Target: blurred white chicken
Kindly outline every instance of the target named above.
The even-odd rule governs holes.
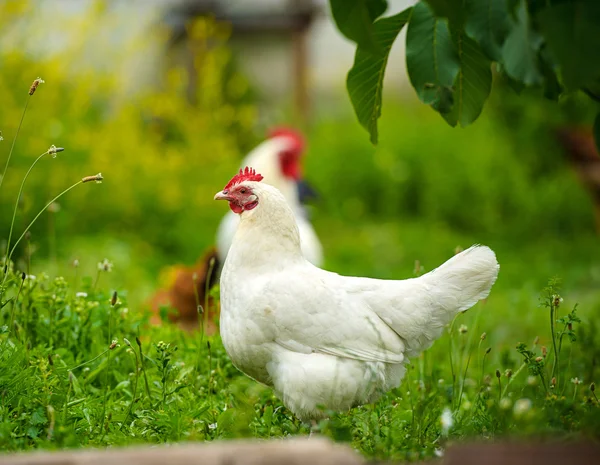
[[[240,221],[221,275],[221,314],[220,331],[224,345],[235,366],[252,378],[273,388],[289,409],[303,421],[315,420],[326,415],[320,406],[337,411],[347,410],[357,405],[374,401],[384,392],[399,385],[405,371],[406,356],[413,356],[430,346],[456,314],[469,308],[488,295],[500,269],[494,252],[485,246],[474,246],[455,256],[433,271],[417,278],[398,281],[341,276],[318,268],[307,261],[302,252],[299,233],[294,214],[283,195],[274,187],[260,182],[262,176],[247,168],[233,178],[214,199],[228,201],[231,209],[239,215]]]
[[[305,145],[304,140],[300,133],[290,128],[279,127],[271,130],[268,138],[247,155],[241,166],[252,166],[263,174],[265,181],[276,188],[283,194],[295,217],[299,230],[302,250],[307,260],[317,266],[322,264],[323,257],[321,244],[312,226],[300,201],[298,183],[301,178],[301,158],[304,152]],[[217,229],[217,251],[220,264],[224,263],[239,222],[239,216],[230,211],[225,216]]]
[[[161,281],[165,284],[149,299],[149,305],[153,313],[152,323],[158,324],[162,322],[161,307],[171,307],[177,311],[168,313],[169,319],[189,331],[199,327],[197,301],[207,306],[204,330],[208,333],[213,333],[217,326],[212,321],[219,311],[218,304],[207,292],[215,282],[233,239],[239,220],[239,216],[229,211],[222,220],[217,231],[217,244],[206,251],[197,263],[190,267],[181,265],[170,266],[161,272]],[[322,247],[301,203],[301,196],[303,184],[301,173],[301,158],[304,152],[305,144],[301,134],[291,128],[280,127],[269,130],[269,137],[246,156],[244,163],[259,167],[271,184],[277,187],[284,195],[293,212],[299,228],[303,252],[309,261],[318,266],[322,264]]]

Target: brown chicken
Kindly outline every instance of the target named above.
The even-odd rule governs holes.
[[[596,230],[600,235],[600,155],[597,149],[591,128],[585,127],[562,127],[557,130],[558,139],[564,148],[567,156],[570,162],[576,171],[581,181],[589,191],[593,201],[596,224]]]
[[[158,325],[162,323],[161,312],[161,307],[168,307],[168,317],[170,321],[179,323],[181,328],[190,331],[201,328],[199,321],[199,312],[203,311],[203,325],[207,334],[214,334],[217,330],[216,320],[219,313],[219,301],[206,293],[217,283],[219,266],[216,249],[211,248],[200,258],[196,264],[190,267],[179,265],[172,266],[163,270],[161,280],[164,284],[163,288],[159,289],[150,300],[150,307],[153,314],[150,323]],[[202,309],[197,308],[199,303]]]

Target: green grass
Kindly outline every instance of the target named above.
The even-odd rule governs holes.
[[[0,448],[5,451],[52,448],[120,445],[242,437],[275,438],[308,433],[308,427],[300,423],[268,389],[248,379],[231,365],[218,336],[189,335],[170,325],[150,328],[147,315],[128,307],[125,291],[119,291],[116,302],[111,294],[102,290],[109,275],[103,271],[93,278],[79,279],[72,286],[64,279],[40,275],[22,280],[20,273],[9,272],[0,319]],[[596,366],[600,351],[592,322],[597,311],[598,290],[586,289],[585,257],[572,257],[567,282],[578,283],[578,311],[584,322],[573,322],[573,341],[564,334],[555,388],[549,387],[554,360],[548,308],[539,306],[536,274],[526,277],[518,288],[513,282],[528,256],[500,252],[501,276],[489,299],[457,318],[447,334],[420,357],[413,359],[403,384],[376,404],[333,414],[319,425],[323,434],[339,441],[348,441],[368,457],[414,459],[432,456],[449,442],[467,437],[492,438],[527,435],[561,437],[597,436],[600,432],[599,403],[589,386],[597,374]],[[363,226],[365,238],[378,237],[383,247],[399,260],[400,274],[409,277],[416,256],[428,270],[446,256],[449,250],[426,248],[427,233],[408,224],[399,235],[412,245],[419,235],[423,246],[411,254],[403,249],[395,227]],[[349,268],[344,234],[340,234],[332,253],[339,271]],[[566,317],[577,301],[566,291],[555,318]],[[395,264],[374,262],[374,273],[387,278]],[[445,408],[452,414],[452,426],[444,429],[441,420]],[[437,233],[441,243],[456,244],[456,235]],[[520,341],[532,352],[524,357],[515,349]],[[561,322],[556,329],[558,335],[567,327]],[[543,272],[547,257],[542,255],[540,263]],[[554,288],[541,295],[558,294]],[[368,245],[362,253],[372,254]],[[551,247],[550,241],[538,248]],[[570,381],[577,377],[581,384]]]

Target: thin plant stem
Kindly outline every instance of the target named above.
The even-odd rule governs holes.
[[[102,270],[100,269],[98,269],[95,281],[94,282],[93,289],[94,293],[97,287],[98,281],[99,283],[100,275]]]
[[[28,225],[25,230],[17,240],[13,246],[8,256],[9,261],[16,248],[27,232],[41,215],[50,205],[61,197],[68,192],[84,182],[83,180],[80,180],[63,191],[46,204]]]
[[[3,172],[1,177],[0,175],[0,188],[1,188],[3,181],[5,177],[14,148],[18,135],[22,126],[27,109],[31,98],[31,93],[26,100],[22,115],[13,140],[5,166]]]
[[[213,271],[214,269],[215,261],[212,257],[209,262],[209,266],[205,282],[205,299],[204,305],[203,326],[203,330],[206,330],[208,321],[209,309],[210,311],[209,304],[209,289]]]
[[[458,400],[457,409],[460,408],[461,400],[462,402],[462,397],[464,390],[464,386],[469,366],[471,359],[471,353],[469,349],[469,354],[467,360],[466,366],[464,371],[462,383],[460,389],[459,397]]]
[[[136,335],[136,342],[138,346],[140,355],[141,365],[143,376],[144,376],[145,386],[148,398],[151,400],[152,398],[149,386],[145,369],[144,356],[143,357],[142,345],[140,339]]]
[[[111,349],[107,349],[95,357],[74,367],[70,369],[69,370],[69,371],[73,371],[96,360],[101,357],[109,351]]]
[[[523,363],[519,368],[509,379],[502,392],[502,397],[505,397],[506,394],[510,385],[513,381],[522,371],[522,370],[526,368],[527,364]]]
[[[550,304],[550,319],[551,331],[552,341],[554,353],[554,362],[552,368],[551,375],[551,379],[555,377],[555,373],[556,373],[559,367],[559,354],[556,339],[554,323],[555,313],[556,310],[554,304]]]
[[[200,333],[198,337],[199,339],[197,353],[197,359],[195,367],[196,372],[200,374],[201,356],[203,344],[204,328],[204,310],[199,300],[199,296],[197,286],[197,276],[195,272],[192,276],[193,284],[194,295],[196,304],[199,326],[200,326]]]
[[[24,284],[25,278],[23,278],[17,294],[15,298],[12,303],[11,315],[10,320],[10,325],[9,327],[10,331],[13,331],[14,323],[14,319],[15,307],[17,303],[22,290]]]
[[[67,416],[67,412],[70,398],[70,396],[72,389],[73,381],[72,376],[73,376],[71,372],[69,374],[69,385],[63,409],[63,422],[62,420],[63,425],[66,425]]]
[[[456,380],[456,376],[454,368],[453,353],[453,343],[454,325],[457,318],[457,316],[455,316],[451,323],[450,330],[449,345],[450,365],[452,377],[452,386],[453,396],[454,398],[455,384]]]
[[[501,377],[499,376],[497,376],[497,378],[499,386],[499,394],[498,401],[500,402],[502,395],[502,388]]]
[[[135,377],[132,395],[132,399],[129,406],[125,419],[121,425],[121,430],[122,430],[131,414],[133,406],[135,402],[139,377],[140,368],[138,355],[130,344],[127,345],[131,348],[136,360],[136,364]]]
[[[464,356],[465,351],[468,355],[466,365],[464,371],[460,388],[458,400],[457,409],[459,408],[462,400],[462,396],[464,392],[464,386],[466,378],[472,355],[472,350],[473,338],[477,331],[478,327],[479,319],[481,313],[478,308],[475,318],[474,324],[469,334],[468,340],[463,353],[461,356],[461,361]],[[481,338],[480,340],[479,347],[481,346]]]
[[[111,365],[111,354],[109,351],[108,358],[107,367],[105,373],[105,389],[103,402],[102,419],[100,423],[100,427],[103,432],[100,441],[104,438],[107,428],[104,428],[105,421],[106,407],[109,392],[110,388],[109,377]],[[114,348],[112,341],[112,318],[113,306],[110,306],[108,314],[108,339],[109,349]]]
[[[5,264],[7,264],[9,258],[12,253],[12,250],[9,256],[9,253],[12,236],[16,215],[18,209],[19,201],[21,198],[25,182],[34,167],[38,162],[42,158],[50,152],[47,150],[36,158],[36,159],[31,165],[25,175],[20,186],[18,194],[16,200],[10,227],[9,234],[7,242],[5,260]]]

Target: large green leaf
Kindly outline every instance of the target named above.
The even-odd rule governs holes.
[[[447,122],[453,127],[458,123],[464,128],[477,119],[481,112],[484,104],[490,94],[492,82],[491,62],[475,41],[462,32],[455,34],[456,45],[458,53],[460,68],[454,84],[454,103],[451,111],[442,115]]]
[[[386,0],[330,0],[330,4],[333,17],[340,32],[359,46],[370,53],[378,54],[383,52],[375,39],[373,29],[373,22],[386,10],[387,6]]]
[[[507,0],[466,0],[466,6],[468,14],[465,25],[465,33],[478,42],[482,49],[491,60],[500,61],[502,56],[502,46],[510,28],[510,23]]]
[[[347,76],[347,87],[350,98],[359,121],[369,132],[372,144],[376,144],[378,140],[377,121],[381,114],[383,81],[385,70],[387,63],[389,52],[395,39],[410,17],[413,8],[408,9],[396,15],[378,20],[374,23],[373,30],[374,37],[383,53],[374,55],[358,46],[355,56],[354,64]]]
[[[600,76],[600,0],[572,0],[571,2],[552,5],[541,11],[537,17],[538,22],[550,49],[560,66],[564,83],[568,88],[573,90],[586,85]]]
[[[425,0],[433,11],[435,16],[449,19],[451,23],[458,25],[462,23],[464,16],[464,0]]]
[[[502,59],[505,72],[512,78],[528,86],[541,84],[543,79],[542,73],[539,68],[538,57],[538,52],[543,40],[541,36],[532,30],[525,0],[520,0],[520,4],[517,8],[515,23],[506,39],[502,48]]]
[[[452,87],[459,70],[458,56],[448,28],[447,20],[437,18],[426,3],[420,2],[414,7],[408,27],[406,41],[406,62],[409,78],[421,101],[427,104],[432,104],[439,112],[449,111],[452,101]]]

